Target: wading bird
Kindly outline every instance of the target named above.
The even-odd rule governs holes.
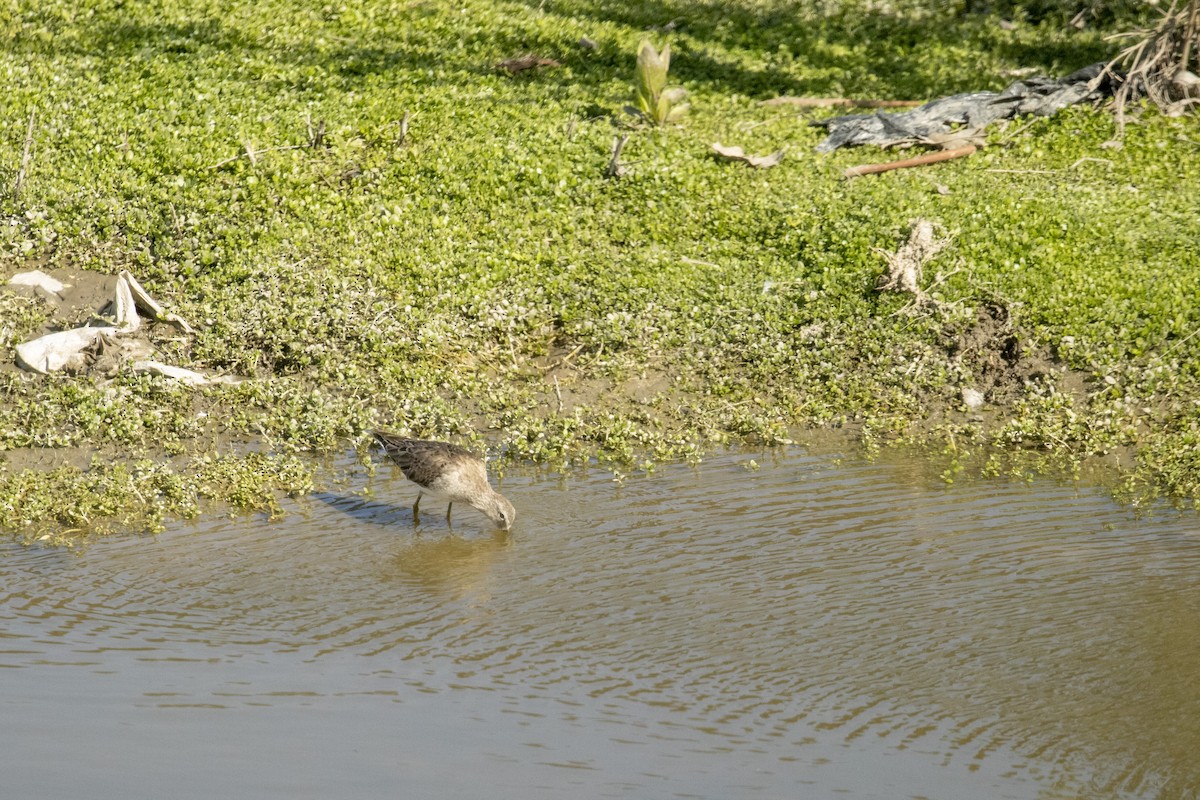
[[[510,530],[515,518],[515,509],[509,501],[491,487],[487,477],[484,461],[466,449],[445,442],[407,438],[383,431],[376,430],[371,433],[379,442],[388,456],[398,465],[406,478],[417,485],[420,491],[413,505],[414,524],[419,523],[419,501],[425,493],[448,503],[446,518],[449,523],[453,502],[464,502],[481,511],[500,529]]]

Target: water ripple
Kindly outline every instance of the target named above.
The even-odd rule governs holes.
[[[816,767],[861,751],[892,759],[904,752],[974,772],[995,763],[995,779],[1102,789],[1113,796],[1171,796],[1172,789],[1200,785],[1191,754],[1200,748],[1200,639],[1180,634],[1200,628],[1200,543],[1193,518],[1167,513],[1141,520],[1094,491],[1072,485],[982,482],[949,488],[900,463],[841,462],[797,452],[750,472],[733,453],[695,470],[677,466],[618,486],[601,474],[552,482],[509,476],[504,488],[522,512],[515,534],[494,534],[464,511],[451,531],[437,515],[414,530],[404,483],[385,476],[375,480],[375,499],[329,493],[312,498],[280,524],[216,521],[159,536],[102,541],[80,555],[10,546],[0,558],[0,666],[16,669],[61,665],[141,676],[135,664],[262,663],[261,674],[205,694],[169,683],[145,692],[172,706],[270,705],[328,691],[288,688],[271,677],[279,662],[357,664],[338,696],[495,695],[504,712],[541,720],[522,747],[552,750],[554,768],[586,770],[589,763],[560,757],[556,739],[599,724],[622,746],[686,743],[694,753],[763,753],[783,764],[808,751]]]

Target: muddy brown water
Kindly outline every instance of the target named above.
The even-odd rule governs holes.
[[[154,538],[113,538],[76,553],[9,546],[0,555],[0,767],[6,797],[173,798],[579,797],[1192,798],[1200,791],[1200,531],[1195,514],[1135,514],[1098,489],[1050,482],[980,482],[949,487],[903,459],[864,462],[798,450],[777,456],[731,454],[616,484],[602,471],[562,478],[509,476],[502,485],[521,513],[513,536],[493,535],[464,510],[451,533],[434,513],[413,533],[407,487],[386,468],[373,481],[374,497],[326,492],[280,522],[236,518],[181,526]]]

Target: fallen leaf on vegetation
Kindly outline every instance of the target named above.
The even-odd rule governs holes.
[[[740,146],[725,146],[715,142],[711,147],[712,152],[716,155],[727,160],[739,161],[755,168],[768,168],[778,165],[783,157],[783,151],[779,150],[769,155],[759,156],[746,154]]]
[[[507,59],[496,64],[496,69],[502,69],[514,74],[539,67],[560,67],[561,63],[553,59],[536,56],[532,54],[526,54]]]

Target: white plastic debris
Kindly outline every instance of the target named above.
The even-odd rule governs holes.
[[[120,332],[116,327],[85,327],[53,333],[16,346],[17,363],[24,368],[44,374],[83,365],[82,351],[94,345],[101,335],[117,336]]]
[[[67,287],[61,282],[38,269],[13,275],[7,283],[13,286],[27,286],[39,288],[54,294],[60,294]]]
[[[137,313],[137,307],[129,282],[124,277],[124,272],[117,280],[113,308],[117,326],[125,332],[133,332],[140,328],[141,320]]]
[[[152,353],[150,343],[137,339],[116,340],[140,330],[143,321],[138,313],[139,309],[156,320],[174,324],[187,333],[194,333],[194,329],[178,315],[166,311],[138,282],[127,270],[118,274],[113,305],[116,326],[83,327],[49,334],[16,346],[16,360],[21,367],[43,374],[64,370],[101,369],[101,363],[114,371],[123,361],[136,359],[133,364],[134,371],[147,371],[192,385],[206,385],[214,383],[239,383],[239,379],[229,376],[211,378],[195,371],[138,358]],[[35,286],[58,295],[66,286],[45,273],[36,270],[14,276],[8,283],[15,285]]]
[[[192,385],[205,385],[211,382],[209,378],[198,372],[184,368],[165,364],[152,360],[136,361],[131,368],[136,372],[147,372],[160,375]]]
[[[169,322],[176,325],[186,333],[191,334],[196,331],[182,318],[176,314],[168,312],[150,295],[145,290],[129,271],[123,269],[118,275],[118,298],[123,286],[128,290],[136,307],[141,309],[157,321]]]
[[[136,372],[146,372],[159,375],[188,384],[199,386],[217,384],[235,385],[243,381],[240,379],[229,375],[213,377],[188,369],[174,366],[151,360],[143,360],[132,363],[132,369]]]

